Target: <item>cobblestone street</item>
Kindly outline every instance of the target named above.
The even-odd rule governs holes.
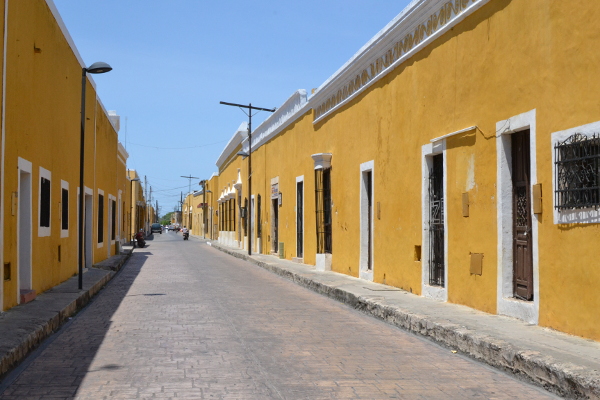
[[[54,337],[52,342],[27,361],[24,367],[13,373],[11,385],[0,395],[1,399],[93,399],[174,398],[203,399],[376,399],[518,398],[538,399],[555,397],[539,389],[386,324],[294,284],[251,264],[224,254],[197,240],[183,241],[180,233],[155,234],[145,249],[137,249],[125,267],[91,303]]]

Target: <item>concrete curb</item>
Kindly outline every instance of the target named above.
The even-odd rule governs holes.
[[[385,322],[433,341],[491,366],[513,374],[517,377],[540,386],[549,391],[564,397],[573,398],[600,398],[600,372],[566,362],[561,362],[552,357],[529,349],[517,347],[506,341],[489,335],[485,335],[467,327],[438,320],[434,317],[416,314],[402,308],[383,304],[375,299],[366,298],[339,287],[330,286],[324,283],[315,281],[278,265],[258,260],[246,254],[211,243],[217,250],[252,263],[302,286],[352,307]]]
[[[111,257],[105,261],[101,269],[92,268],[84,274],[84,288],[80,291],[76,290],[78,277],[76,276],[42,294],[33,302],[9,310],[0,317],[0,324],[4,325],[0,331],[3,337],[0,341],[0,377],[19,364],[27,355],[64,324],[68,319],[80,310],[114,277],[116,273],[131,256],[131,252]]]

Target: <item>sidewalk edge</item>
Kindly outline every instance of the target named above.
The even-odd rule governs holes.
[[[596,371],[592,372],[571,363],[562,363],[549,356],[545,356],[538,352],[516,347],[504,341],[486,335],[482,335],[473,330],[453,324],[437,322],[427,317],[394,307],[382,305],[373,300],[362,298],[342,289],[332,287],[309,279],[275,264],[261,261],[240,252],[226,248],[213,242],[211,246],[225,253],[252,263],[302,286],[343,303],[385,322],[433,341],[443,346],[456,350],[469,357],[510,373],[521,379],[534,383],[553,393],[570,398],[600,398],[600,374]]]
[[[23,337],[18,345],[1,356],[0,361],[0,377],[3,377],[6,373],[10,371],[26,358],[29,353],[36,348],[46,339],[62,326],[66,320],[84,307],[117,273],[113,271],[110,271],[98,281],[93,284],[90,288],[81,291],[77,297],[64,307],[48,320],[38,326],[38,328]],[[118,270],[124,265],[131,256],[131,251],[120,263]]]

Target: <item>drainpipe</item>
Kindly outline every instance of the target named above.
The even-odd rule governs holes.
[[[0,167],[1,174],[0,179],[0,268],[2,268],[0,278],[0,313],[2,313],[3,307],[3,300],[4,260],[4,225],[4,215],[5,203],[4,199],[5,193],[5,161],[6,113],[6,79],[7,57],[8,14],[8,6],[9,0],[5,0],[4,5],[4,22],[3,45],[2,85],[2,105],[1,116],[2,120],[1,127],[1,144]]]

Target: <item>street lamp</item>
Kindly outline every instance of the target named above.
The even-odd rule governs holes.
[[[141,181],[140,180],[140,178],[132,178],[130,181],[130,231],[133,231],[133,182]],[[131,232],[135,235],[136,232]]]
[[[84,212],[85,190],[84,183],[85,143],[85,107],[86,79],[87,73],[96,74],[106,73],[112,70],[112,67],[106,63],[102,62],[96,62],[87,68],[83,67],[82,72],[81,119],[80,136],[80,183],[79,220],[79,241],[78,245],[79,249],[78,278],[78,286],[79,290],[82,290],[83,284],[83,268],[84,248]]]

